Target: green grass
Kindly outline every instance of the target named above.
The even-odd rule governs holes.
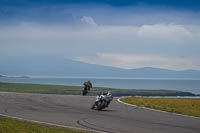
[[[1,83],[0,81],[0,92],[11,92],[28,93],[34,93],[51,94],[69,94],[80,95],[82,94],[83,86],[73,86],[55,85],[49,85],[33,84],[15,83]],[[100,87],[95,87],[93,88],[92,88],[89,94],[90,95],[95,95],[101,92],[102,91],[115,90],[117,89],[112,89]]]
[[[11,118],[0,116],[0,133],[85,133],[87,132],[77,130],[69,129],[60,127],[45,125],[46,124],[41,124],[30,122],[28,122],[23,120],[19,120]]]
[[[129,97],[125,98],[122,98],[121,101],[131,104],[144,107],[161,110],[164,111],[176,113],[193,116],[200,117],[200,99],[194,98],[154,98],[136,97]]]
[[[12,92],[29,93],[34,93],[51,94],[69,94],[80,95],[82,94],[83,86],[73,86],[55,85],[49,85],[33,84],[15,83],[1,83],[0,81],[0,92]],[[90,94],[96,94],[102,91],[108,91],[108,88],[103,88],[99,87],[97,88],[92,88],[90,92]]]
[[[31,84],[15,83],[0,83],[0,91],[5,92],[20,92],[37,93],[47,93],[60,94],[64,93],[63,94],[72,92],[76,94],[77,92],[77,94],[81,93],[82,87],[74,86],[70,86],[54,85],[47,85]]]
[[[1,83],[0,81],[0,92],[8,92],[33,93],[52,94],[68,94],[81,95],[82,93],[83,86],[73,86],[55,85],[48,85],[32,84],[14,83]],[[100,87],[95,87],[91,89],[91,91],[87,94],[90,95],[96,95],[101,92],[104,91],[111,91],[113,95],[118,96],[136,95],[139,96],[180,96],[192,96],[193,94],[186,92],[177,91],[171,90],[150,90],[132,89],[116,89],[110,88],[112,89]]]

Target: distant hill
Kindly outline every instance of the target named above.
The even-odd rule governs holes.
[[[1,77],[5,77],[7,76],[1,75],[0,76]]]
[[[163,69],[148,67],[141,68],[137,69],[124,69],[106,66],[100,65],[90,64],[79,62],[57,57],[27,57],[17,56],[15,57],[0,57],[0,74],[7,75],[18,75],[39,76],[79,76],[112,77],[126,77],[147,78],[193,78],[200,79],[200,71],[196,70],[191,70],[179,71]]]

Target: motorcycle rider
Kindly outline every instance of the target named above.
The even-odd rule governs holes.
[[[90,80],[87,81],[83,83],[84,87],[82,91],[82,95],[85,96],[88,92],[90,89],[91,87],[92,89],[92,84]]]
[[[88,89],[89,91],[91,87],[92,89],[92,84],[90,80],[88,80]]]
[[[112,94],[111,94],[109,90],[106,95],[107,96],[111,98],[109,99],[111,100],[107,101],[107,108],[113,98]]]
[[[85,82],[84,82],[83,86],[84,84],[84,90],[86,90],[86,91],[90,90],[91,87],[92,89],[92,84],[90,80],[89,80]]]
[[[101,92],[101,93],[97,95],[97,100],[96,101],[91,108],[92,109],[94,109],[96,105],[99,101],[102,102],[100,101],[104,101],[105,105],[103,106],[107,107],[108,107],[108,106],[112,100],[113,98],[112,93],[111,95],[110,91],[106,92]]]

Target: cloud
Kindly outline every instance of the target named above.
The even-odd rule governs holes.
[[[140,27],[137,33],[139,37],[142,37],[156,39],[181,39],[187,37],[187,38],[192,36],[192,33],[186,29],[183,25],[166,24],[157,24],[155,25],[144,25]]]
[[[191,69],[200,69],[200,63],[199,59],[195,58],[181,58],[175,57],[177,58],[171,57],[165,57],[158,55],[143,55],[129,54],[125,54],[119,53],[121,54],[111,53],[97,53],[95,57],[78,57],[74,58],[74,60],[87,63],[94,64],[109,66],[115,66],[115,67],[131,69],[150,66],[152,67],[163,68],[178,70]]]
[[[18,25],[10,26],[0,26],[1,29],[0,34],[0,38],[33,38],[31,39],[38,38],[61,39],[67,40],[68,39],[80,38],[93,39],[108,39],[112,40],[113,38],[117,39],[128,40],[123,44],[125,45],[131,41],[140,43],[140,41],[147,40],[152,43],[160,41],[168,41],[172,43],[177,41],[194,40],[200,40],[200,26],[174,25],[176,24],[157,24],[153,25],[133,26],[119,26],[101,25],[97,25],[92,17],[88,16],[84,16],[80,19],[84,25],[80,26],[75,26],[71,27],[59,25],[56,26],[39,24],[40,23],[26,22],[22,22]]]
[[[81,19],[82,22],[88,26],[93,27],[97,27],[98,26],[92,17],[88,16],[83,16]]]
[[[200,43],[200,26],[196,25],[161,24],[137,26],[123,26],[101,25],[97,25],[94,21],[92,17],[84,17],[83,21],[91,26],[75,27],[55,26],[24,22],[19,25],[7,26],[1,26],[0,35],[1,42],[0,47],[0,54],[16,54],[25,55],[29,54],[36,55],[41,54],[56,55],[60,54],[69,58],[74,58],[77,60],[90,63],[121,67],[126,68],[133,68],[145,66],[159,67],[176,69],[193,68],[200,68],[199,60],[200,56],[199,50],[200,48],[199,41]]]

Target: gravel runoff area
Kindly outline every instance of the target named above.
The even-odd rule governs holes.
[[[90,109],[96,98],[92,96],[68,95],[42,94],[13,93],[0,93],[0,114],[23,118],[25,119],[38,121],[55,124],[80,128],[105,132],[112,133],[200,133],[200,119],[168,113],[160,112],[146,109],[138,107],[131,106],[118,102],[116,98],[112,101],[110,105],[107,109],[100,111],[92,110]]]

